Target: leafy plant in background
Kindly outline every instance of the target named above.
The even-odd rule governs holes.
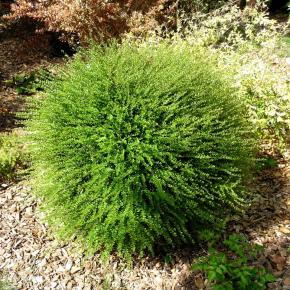
[[[67,0],[61,1],[49,0],[44,2],[39,0],[16,0],[11,6],[11,13],[6,18],[13,22],[28,18],[35,22],[42,27],[42,31],[50,31],[62,34],[62,39],[75,43],[87,44],[88,40],[93,39],[99,41],[107,40],[111,38],[119,37],[124,33],[135,29],[140,31],[141,25],[144,30],[156,27],[161,22],[165,23],[168,15],[171,15],[175,10],[169,8],[175,5],[175,1],[169,0],[156,0],[150,1],[136,0],[116,1],[94,0]]]
[[[188,13],[189,12],[204,12],[206,13],[212,10],[219,8],[224,4],[230,1],[228,0],[180,0],[179,3],[179,8]],[[240,1],[235,1],[238,2]]]
[[[248,7],[241,11],[238,6],[231,2],[209,13],[199,13],[180,15],[177,32],[165,34],[171,38],[173,42],[183,40],[191,45],[205,47],[216,55],[220,64],[227,67],[234,80],[233,85],[239,94],[246,99],[251,121],[256,129],[257,137],[262,143],[266,141],[276,147],[278,146],[281,151],[285,148],[286,140],[290,130],[290,84],[287,72],[287,63],[286,59],[289,54],[289,47],[288,38],[284,36],[288,30],[288,25],[280,24],[270,18],[266,11],[265,2],[259,1],[258,6],[253,8]],[[152,41],[159,41],[159,36],[153,33]],[[161,36],[164,37],[164,31]]]
[[[251,245],[243,235],[232,234],[227,239],[223,241],[225,247],[224,251],[220,251],[216,247],[210,246],[209,251],[209,257],[203,258],[191,267],[195,270],[201,270],[205,272],[210,283],[214,290],[246,290],[250,289],[255,290],[260,290],[267,289],[267,283],[276,281],[275,280],[274,276],[270,274],[261,266],[255,265],[255,261],[263,249],[257,245]]]
[[[192,243],[198,230],[205,227],[219,228],[230,212],[243,209],[245,191],[243,184],[254,164],[255,143],[245,105],[230,87],[221,70],[217,69],[214,61],[205,50],[195,49],[181,42],[175,46],[167,43],[151,44],[146,42],[138,46],[131,43],[106,47],[95,47],[78,55],[47,88],[45,97],[38,100],[27,123],[34,163],[33,168],[34,191],[44,199],[43,205],[49,221],[63,237],[78,236],[91,251],[101,250],[105,256],[115,249],[119,255],[129,259],[133,253],[141,254],[145,251],[153,252],[156,244],[173,247],[183,243]]]

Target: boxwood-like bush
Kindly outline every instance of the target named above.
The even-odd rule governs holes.
[[[240,209],[243,205],[243,180],[252,163],[253,144],[245,106],[237,97],[205,52],[179,45],[162,44],[149,46],[117,45],[113,44],[107,47],[95,47],[84,53],[80,53],[47,88],[44,98],[38,101],[28,124],[33,147],[35,191],[42,197],[48,218],[64,236],[75,236],[84,241],[90,250],[101,250],[105,255],[116,249],[120,256],[130,257],[134,253],[141,254],[145,251],[153,251],[155,244],[170,246],[192,242],[198,230],[205,227],[217,227],[233,209]]]

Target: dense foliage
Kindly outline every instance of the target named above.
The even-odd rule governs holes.
[[[172,0],[152,0],[148,1],[136,0],[116,1],[94,0],[65,0],[61,1],[51,0],[46,1],[36,0],[17,0],[11,6],[12,10],[8,18],[13,21],[17,21],[22,18],[28,18],[39,25],[41,31],[49,31],[61,33],[65,40],[79,41],[84,44],[88,39],[92,38],[98,41],[114,37],[119,37],[125,33],[130,32],[136,35],[144,35],[145,31],[155,30],[160,26],[167,30],[175,30],[178,22],[178,15],[183,12],[187,13],[200,11],[207,12],[220,7],[226,3],[237,4],[243,7],[246,5],[246,0],[182,0],[178,1]],[[249,4],[257,2],[251,0]]]
[[[218,227],[231,210],[241,209],[243,205],[243,180],[252,164],[253,141],[251,137],[246,108],[241,100],[237,98],[205,52],[192,50],[187,46],[153,45],[137,47],[125,44],[118,47],[114,45],[105,48],[97,47],[78,56],[64,71],[59,78],[49,84],[45,98],[39,101],[28,126],[33,144],[35,190],[43,198],[47,214],[52,224],[60,228],[59,232],[65,236],[75,235],[84,240],[91,250],[102,249],[105,255],[116,249],[120,255],[128,257],[133,253],[141,253],[145,250],[153,251],[154,244],[176,245],[191,242],[199,227],[210,226]]]
[[[152,0],[148,1],[136,0],[128,0],[124,1],[116,0],[112,1],[100,0],[61,0],[63,1],[51,0],[44,1],[38,0],[15,0],[11,6],[11,13],[5,17],[12,23],[21,19],[30,19],[36,26],[38,31],[49,31],[62,36],[62,40],[68,41],[72,44],[86,44],[89,39],[100,41],[122,36],[126,33],[131,33],[135,35],[142,36],[161,27],[163,31],[176,31],[180,15],[194,13],[202,12],[206,13],[217,9],[228,3],[230,7],[236,5],[242,9],[246,7],[254,7],[261,4],[273,11],[280,9],[287,11],[287,0],[266,1],[260,0]],[[239,30],[240,26],[236,27],[234,22],[230,30]]]
[[[220,7],[224,4],[231,1],[228,0],[184,0],[180,0],[179,3],[181,9],[185,12],[198,12],[196,11],[208,12],[215,9]],[[233,3],[237,4],[244,1],[232,1]]]
[[[289,37],[283,37],[289,30],[289,23],[279,23],[268,16],[267,7],[263,1],[256,1],[260,3],[254,8],[245,8],[242,12],[238,6],[226,4],[210,13],[197,13],[181,16],[177,32],[171,32],[166,35],[172,39],[182,39],[192,45],[199,45],[216,55],[222,66],[226,65],[233,77],[237,93],[247,100],[251,120],[255,127],[258,138],[263,144],[265,140],[272,145],[281,149],[285,147],[290,130],[290,85],[287,73],[289,50]],[[155,41],[159,37],[154,34]]]

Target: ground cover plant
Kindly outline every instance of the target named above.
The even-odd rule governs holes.
[[[201,258],[192,266],[194,270],[201,270],[206,272],[209,282],[211,283],[214,290],[238,290],[249,289],[258,290],[267,289],[267,283],[275,281],[275,277],[266,271],[266,269],[258,265],[254,265],[257,259],[263,250],[262,246],[255,245],[251,245],[248,241],[245,236],[241,235],[233,234],[223,241],[226,250],[219,250],[216,243],[212,244],[212,240],[208,251],[210,256]]]
[[[0,136],[0,181],[9,181],[14,179],[17,175],[17,170],[25,168],[28,164],[28,159],[29,161],[28,155],[25,151],[20,137],[22,132],[15,132],[9,133],[1,133]]]
[[[215,67],[214,60],[204,51],[181,43],[177,46],[164,43],[136,46],[132,43],[105,47],[95,47],[81,54],[65,68],[58,78],[49,83],[44,97],[33,103],[35,107],[27,125],[32,144],[34,190],[42,198],[48,219],[63,237],[75,236],[84,241],[89,250],[102,250],[104,256],[114,250],[129,259],[133,253],[141,254],[145,251],[153,252],[155,243],[164,246],[176,246],[183,243],[192,243],[199,229],[206,227],[220,228],[231,211],[243,209],[245,191],[243,184],[253,164],[253,153],[255,146],[245,104],[234,92],[220,70]]]

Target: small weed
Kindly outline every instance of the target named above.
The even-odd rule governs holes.
[[[8,85],[15,88],[18,94],[25,95],[31,95],[37,92],[38,91],[42,91],[44,82],[52,79],[52,74],[49,70],[45,69],[41,69],[41,70],[28,73],[23,73],[17,74],[10,80],[6,81],[6,85]]]
[[[259,159],[258,158],[256,165],[256,170],[259,172],[266,169],[272,168],[276,168],[278,165],[278,161],[270,157],[264,157]]]
[[[24,146],[20,141],[21,137],[20,132],[14,132],[9,134],[5,133],[0,135],[0,180],[4,180],[6,181],[13,180],[16,176],[16,172],[18,169],[25,168],[28,164],[28,154],[25,153]]]
[[[168,264],[172,264],[173,263],[173,259],[171,255],[166,255],[164,258],[165,263]]]
[[[10,284],[12,283],[9,283],[5,277],[5,275],[0,269],[0,290],[14,290],[14,287]]]
[[[264,268],[254,265],[254,261],[262,250],[262,247],[255,245],[251,245],[243,235],[232,234],[223,243],[226,247],[226,251],[222,252],[215,247],[209,247],[209,256],[201,258],[197,263],[193,265],[193,269],[205,271],[209,282],[213,284],[213,290],[244,290],[248,289],[257,290],[267,289],[266,283],[275,281],[275,277],[266,272]]]
[[[106,277],[103,284],[103,290],[110,290],[111,289],[110,286],[110,278]]]
[[[13,289],[8,282],[0,280],[0,290],[12,290]]]
[[[0,290],[13,290],[16,289],[12,287],[11,284],[5,281],[0,281]]]

